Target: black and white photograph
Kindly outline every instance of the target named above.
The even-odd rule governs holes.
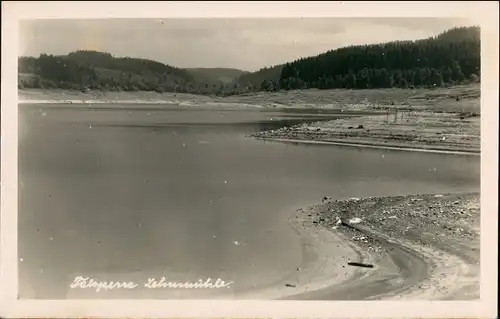
[[[17,257],[17,300],[167,300],[386,301],[481,301],[483,214],[498,214],[482,202],[482,153],[485,147],[481,133],[486,106],[482,104],[484,73],[481,20],[471,17],[334,17],[261,17],[169,17],[125,17],[65,18],[61,8],[61,18],[21,19],[17,22],[17,106],[1,103],[17,113],[16,225]],[[2,217],[7,213],[4,208],[6,166],[2,149]],[[6,140],[2,116],[2,148]]]

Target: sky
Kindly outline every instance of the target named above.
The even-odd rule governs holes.
[[[224,19],[197,18],[185,19],[165,18],[167,19],[104,19],[82,20],[69,19],[63,20],[23,20],[19,26],[19,55],[38,56],[43,53],[60,55],[79,50],[92,50],[108,52],[117,57],[125,56],[150,59],[181,68],[198,67],[214,67],[235,68],[247,71],[252,71],[291,61],[302,57],[313,56],[334,49],[351,45],[380,43],[397,40],[414,40],[436,35],[452,27],[474,25],[473,22],[461,19],[441,18],[282,18],[271,19],[265,18],[244,19],[240,18]]]

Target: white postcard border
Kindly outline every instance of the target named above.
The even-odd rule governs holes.
[[[0,309],[1,317],[105,317],[110,318],[133,317],[337,317],[383,318],[388,317],[494,317],[496,313],[498,234],[498,120],[498,2],[443,2],[313,2],[131,2],[95,2],[17,1],[13,2],[2,2],[2,88],[1,129],[2,136],[1,153]],[[481,95],[482,114],[481,119],[482,150],[481,164],[481,300],[476,302],[430,302],[380,301],[372,302],[354,301],[350,302],[296,301],[149,301],[130,300],[110,301],[17,301],[17,102],[17,77],[18,19],[60,18],[68,19],[83,18],[112,18],[225,17],[287,17],[465,17],[475,20],[481,27],[482,38]]]

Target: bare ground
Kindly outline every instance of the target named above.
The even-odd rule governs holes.
[[[359,262],[372,265],[373,269],[348,265],[346,260],[342,266],[359,269],[356,277],[351,275],[350,280],[332,286],[307,293],[299,292],[295,295],[288,295],[286,299],[331,300],[409,299],[432,300],[468,300],[479,299],[480,285],[480,213],[479,194],[475,193],[464,194],[420,195],[329,201],[298,213],[297,219],[309,218],[316,228],[313,232],[321,232],[326,229],[355,244]]]
[[[260,132],[253,135],[253,137],[270,140],[311,141],[316,141],[341,144],[353,144],[357,145],[435,150],[468,152],[480,154],[480,116],[476,113],[445,113],[400,111],[381,115],[346,118],[340,118],[336,120],[297,125],[292,127],[285,127],[277,130]]]
[[[228,97],[223,100],[251,104],[259,104],[272,107],[280,108],[284,107],[329,108],[349,110],[350,109],[384,109],[388,108],[409,109],[416,111],[430,110],[435,111],[458,112],[479,112],[480,106],[480,84],[470,84],[444,88],[426,89],[422,88],[416,89],[376,89],[346,90],[342,89],[322,90],[313,89],[278,92],[260,92]]]
[[[270,100],[281,98],[281,104],[294,104],[322,108],[329,106],[342,112],[354,110],[361,111],[377,111],[380,115],[343,117],[336,120],[316,122],[257,133],[252,137],[269,140],[300,142],[317,142],[341,145],[374,147],[467,153],[480,155],[480,85],[465,85],[447,88],[407,90],[397,89],[363,90],[329,90],[325,91],[313,90],[290,92],[287,100],[278,94],[271,95]]]
[[[20,101],[26,102],[79,103],[92,101],[104,103],[142,102],[157,103],[170,103],[182,105],[219,103],[237,105],[276,108],[353,109],[370,109],[375,110],[389,108],[405,109],[410,108],[416,111],[428,110],[454,112],[479,112],[480,106],[480,84],[470,84],[447,88],[425,89],[380,89],[346,90],[341,89],[325,90],[314,89],[276,92],[260,92],[224,97],[206,96],[181,93],[133,92],[86,92],[63,90],[54,90],[28,89],[18,90],[18,97]]]

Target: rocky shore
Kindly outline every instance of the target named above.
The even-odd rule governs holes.
[[[360,248],[372,255],[370,264],[349,264],[350,267],[366,266],[373,269],[368,270],[368,277],[377,277],[370,284],[380,283],[382,277],[391,287],[383,297],[393,299],[454,300],[469,300],[479,298],[480,286],[480,197],[478,193],[464,194],[432,194],[341,200],[333,201],[326,198],[312,210],[307,210],[307,215],[317,227],[330,230],[346,238]],[[405,248],[409,252],[425,260],[425,264],[419,265],[414,262],[408,266],[404,256],[394,254],[393,249]],[[397,266],[394,271],[399,277],[387,273],[389,258],[393,266]],[[306,211],[301,211],[296,218],[303,218]],[[378,297],[367,295],[367,299]]]
[[[480,115],[474,112],[458,113],[416,112],[393,109],[385,114],[346,118],[298,125],[290,127],[284,127],[277,130],[258,132],[251,137],[268,140],[303,142],[321,142],[326,143],[386,148],[427,150],[468,153],[476,155],[480,154]]]

